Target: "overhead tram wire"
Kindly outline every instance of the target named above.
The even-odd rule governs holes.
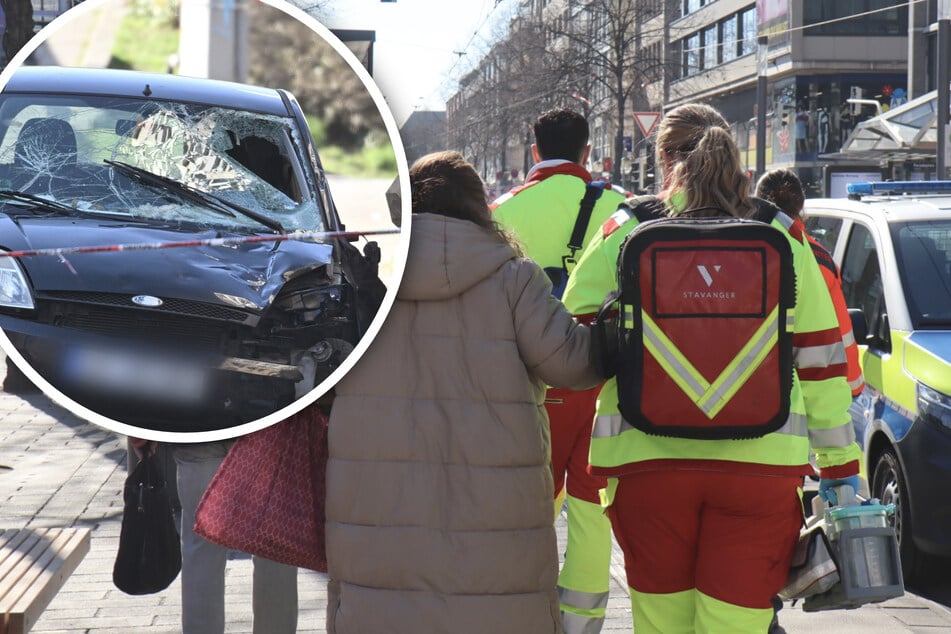
[[[439,92],[446,88],[448,84],[456,80],[451,79],[461,61],[467,54],[469,48],[482,29],[486,24],[499,9],[506,0],[494,0],[494,3],[490,10],[485,14],[478,26],[476,26],[465,45],[459,50],[451,51],[456,57],[453,63],[445,72],[446,79],[432,90],[425,100],[427,101]],[[484,8],[489,0],[485,0],[482,7]]]

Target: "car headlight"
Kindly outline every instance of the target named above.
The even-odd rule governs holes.
[[[917,400],[919,416],[925,418],[929,419],[947,428],[951,429],[951,396],[942,393],[932,389],[918,382],[917,387]]]
[[[18,262],[13,257],[1,257],[0,262],[0,306],[17,308],[34,309],[34,304],[29,285]]]

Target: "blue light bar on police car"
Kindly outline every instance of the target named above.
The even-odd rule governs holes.
[[[938,181],[897,181],[875,182],[864,182],[848,183],[847,188],[847,193],[850,197],[855,196],[879,194],[944,193],[951,192],[951,181]]]

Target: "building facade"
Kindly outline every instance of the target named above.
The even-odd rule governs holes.
[[[888,0],[653,0],[522,0],[505,42],[520,41],[533,31],[545,50],[529,49],[540,74],[557,72],[558,51],[588,40],[589,51],[574,50],[575,58],[590,58],[589,76],[604,78],[611,73],[612,59],[624,65],[613,89],[610,81],[559,83],[557,95],[535,86],[534,113],[552,105],[569,105],[586,113],[592,126],[591,171],[609,171],[631,190],[651,191],[655,185],[652,136],[639,123],[651,121],[659,114],[684,103],[705,102],[719,109],[730,123],[751,177],[757,177],[757,82],[762,66],[759,47],[765,37],[766,118],[765,167],[791,167],[801,176],[810,196],[829,194],[832,182],[850,175],[888,178],[896,175],[893,162],[886,164],[877,157],[838,153],[857,124],[935,88],[937,0],[903,4]],[[480,92],[496,89],[503,109],[508,98],[531,99],[511,85],[500,90],[488,79],[492,74],[481,66],[477,79],[467,78],[451,101],[447,114],[450,131],[454,128],[453,100],[485,104],[490,100]],[[900,166],[901,178],[932,177],[934,164],[919,157]],[[495,165],[527,155],[516,146],[530,143],[529,135],[508,135],[508,154]],[[512,53],[501,42],[494,47],[491,66],[504,75]],[[600,50],[616,39],[618,27],[623,30],[630,53]],[[585,34],[580,39],[570,36],[572,30]],[[622,94],[626,101],[622,109],[616,105]],[[515,127],[530,120],[524,114]]]

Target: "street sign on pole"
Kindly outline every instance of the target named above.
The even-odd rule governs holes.
[[[633,115],[635,122],[645,137],[649,137],[663,113],[655,112],[634,112]]]

